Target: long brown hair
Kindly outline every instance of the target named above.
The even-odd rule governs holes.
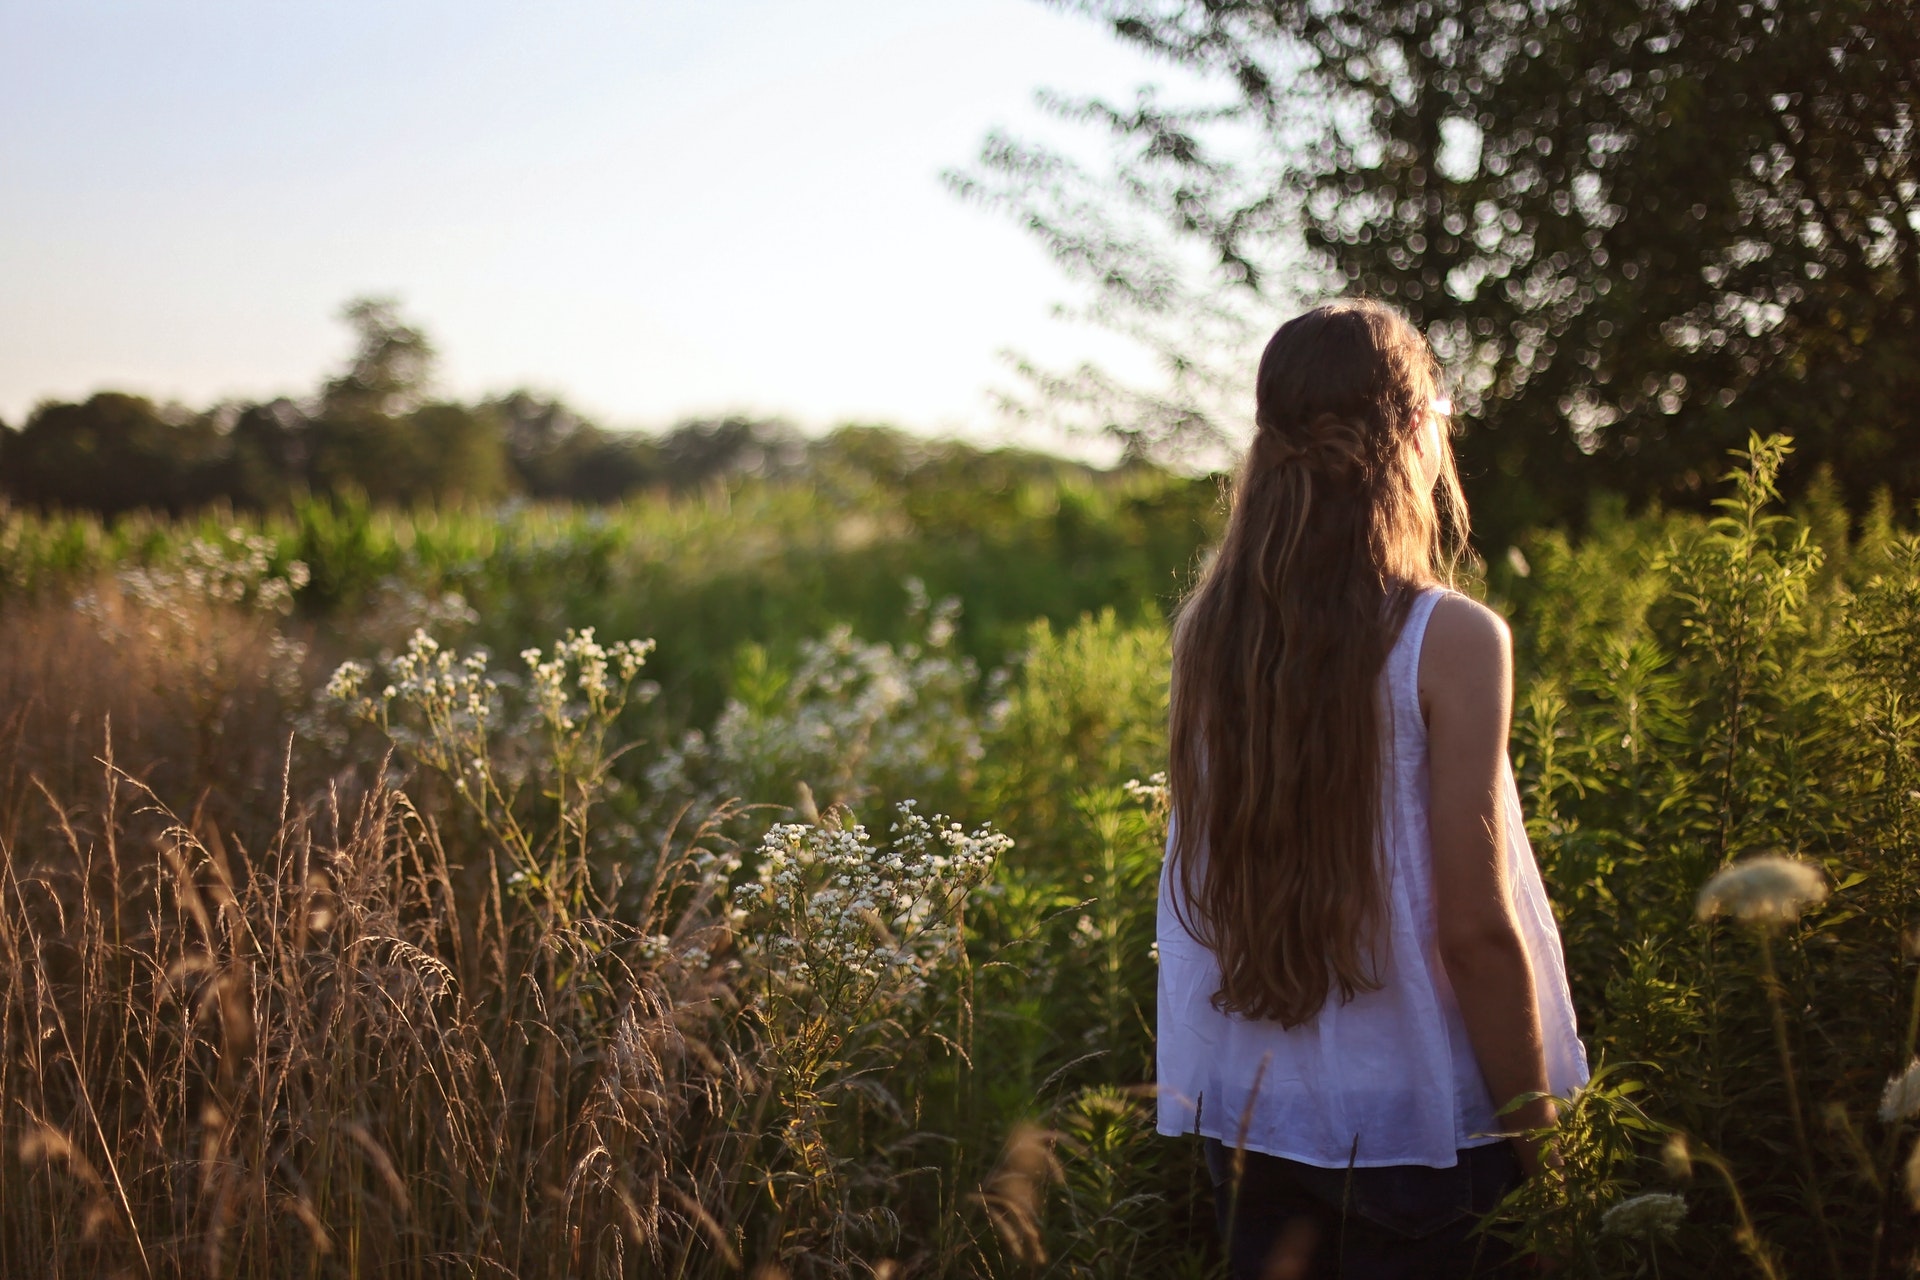
[[[1427,489],[1414,444],[1438,395],[1438,368],[1425,340],[1398,311],[1377,302],[1349,298],[1317,307],[1283,325],[1267,344],[1257,374],[1255,435],[1238,472],[1225,538],[1180,612],[1175,629],[1170,722],[1174,873],[1182,877],[1184,925],[1219,956],[1223,981],[1213,1003],[1225,1010],[1295,1026],[1314,1018],[1336,987],[1343,1002],[1378,986],[1375,948],[1383,916],[1385,884],[1378,831],[1383,735],[1375,685],[1415,590],[1445,575],[1467,526],[1450,450],[1442,434],[1437,484]]]

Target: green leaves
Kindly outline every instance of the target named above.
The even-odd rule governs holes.
[[[1909,1012],[1900,934],[1920,903],[1916,878],[1920,672],[1912,637],[1920,631],[1914,539],[1884,531],[1849,544],[1845,522],[1815,523],[1779,507],[1779,476],[1791,453],[1783,437],[1751,438],[1707,520],[1610,516],[1579,546],[1548,537],[1532,547],[1533,577],[1516,585],[1525,663],[1514,729],[1530,829],[1556,904],[1589,1050],[1610,1062],[1644,1061],[1643,1114],[1690,1133],[1725,1190],[1698,1194],[1657,1255],[1705,1267],[1779,1268],[1779,1274],[1828,1274],[1830,1240],[1848,1274],[1866,1274],[1873,1234],[1894,1229],[1887,1200],[1851,1178],[1861,1141],[1846,1117],[1872,1114],[1875,1087],[1908,1059],[1898,1038]],[[1626,1274],[1644,1261],[1566,1202],[1526,1204],[1527,1232],[1544,1233],[1604,1274]],[[1583,1193],[1592,1207],[1640,1190],[1664,1194],[1652,1167],[1652,1136],[1627,1136],[1620,1162]],[[1694,922],[1696,893],[1711,914],[1772,923],[1764,936],[1738,924]],[[1805,1122],[1821,1099],[1831,1102],[1825,1127]]]

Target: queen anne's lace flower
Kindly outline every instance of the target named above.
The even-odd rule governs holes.
[[[1805,909],[1824,900],[1828,892],[1825,876],[1818,867],[1807,861],[1776,854],[1762,854],[1728,865],[1708,880],[1698,896],[1697,915],[1703,921],[1722,915],[1765,928],[1794,923]]]
[[[1687,1207],[1684,1197],[1673,1193],[1652,1192],[1632,1197],[1610,1207],[1601,1216],[1601,1230],[1607,1234],[1652,1240],[1671,1238],[1685,1218]]]

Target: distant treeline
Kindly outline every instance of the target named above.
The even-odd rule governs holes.
[[[887,465],[910,465],[911,440],[883,431],[844,431],[812,445],[787,423],[734,417],[689,421],[661,435],[603,429],[557,400],[523,391],[470,403],[429,396],[434,350],[421,330],[402,321],[390,300],[361,299],[345,309],[359,340],[350,366],[307,400],[284,398],[195,410],[116,391],[101,392],[80,403],[42,403],[17,430],[0,425],[0,496],[19,506],[96,512],[106,518],[141,509],[176,515],[217,504],[259,512],[285,508],[304,496],[351,495],[382,505],[495,502],[508,497],[605,504],[639,492],[683,491],[731,474],[779,474],[801,469],[820,451],[902,455]]]
[[[349,415],[311,409],[289,399],[193,412],[120,392],[102,392],[81,403],[48,403],[35,410],[21,430],[0,433],[0,489],[16,505],[90,511],[109,517],[144,508],[176,515],[217,503],[258,511],[283,507],[305,494],[361,493],[380,505],[525,497],[597,503],[616,500],[640,490],[690,488],[720,474],[781,468],[805,457],[805,441],[784,424],[734,418],[686,423],[660,437],[602,430],[559,403],[522,392],[474,404],[436,401],[397,415]]]

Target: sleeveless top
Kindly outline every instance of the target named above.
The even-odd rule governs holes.
[[[1389,879],[1377,973],[1383,985],[1343,1003],[1334,991],[1316,1017],[1288,1031],[1274,1021],[1221,1012],[1210,1003],[1221,982],[1217,957],[1184,928],[1173,908],[1182,891],[1177,877],[1163,868],[1158,907],[1158,1130],[1168,1136],[1197,1133],[1248,1149],[1321,1167],[1454,1166],[1459,1149],[1499,1142],[1499,1123],[1438,950],[1428,822],[1429,783],[1427,734],[1418,699],[1419,660],[1428,619],[1447,589],[1429,587],[1413,602],[1381,675],[1382,706],[1391,715],[1390,760],[1383,778],[1380,827]],[[1527,837],[1510,765],[1503,765],[1507,872],[1519,931],[1529,955],[1541,1020],[1550,1090],[1563,1098],[1589,1078],[1584,1048],[1578,1037],[1557,929]]]

